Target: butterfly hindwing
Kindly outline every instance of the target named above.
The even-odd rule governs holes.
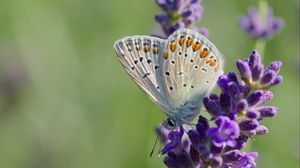
[[[131,77],[134,81],[147,95],[153,102],[157,105],[168,115],[172,110],[169,105],[168,100],[165,93],[165,89],[162,78],[161,73],[161,68],[162,55],[165,49],[166,44],[165,40],[153,37],[147,36],[133,36],[129,37],[126,37],[119,40],[115,43],[114,47],[120,61],[126,71]]]
[[[165,53],[163,54],[164,58],[162,62],[162,74],[167,97],[171,105],[172,106],[177,107],[182,105],[187,102],[194,101],[201,101],[201,98],[211,91],[215,84],[217,79],[223,72],[223,59],[220,53],[212,43],[206,38],[200,34],[196,32],[186,29],[180,29],[169,36],[167,45]]]

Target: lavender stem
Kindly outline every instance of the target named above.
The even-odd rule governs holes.
[[[258,6],[259,18],[260,24],[265,24],[266,22],[266,14],[268,9],[268,5],[267,0],[259,0]],[[266,46],[266,40],[264,39],[257,39],[256,43],[255,44],[255,48],[260,54],[262,62],[262,64],[264,59],[263,59]]]

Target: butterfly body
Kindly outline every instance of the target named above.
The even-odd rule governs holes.
[[[223,59],[220,53],[210,41],[198,33],[187,29],[180,29],[175,32],[166,40],[148,36],[136,36],[126,37],[116,41],[114,47],[118,57],[125,70],[135,82],[147,95],[167,116],[164,124],[167,128],[172,129],[176,128],[181,125],[189,123],[199,114],[199,110],[202,102],[202,98],[208,94],[213,88],[219,75],[223,74]]]

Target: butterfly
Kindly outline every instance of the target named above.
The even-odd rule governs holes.
[[[146,94],[166,115],[166,118],[163,122],[163,126],[170,130],[175,129],[182,125],[191,123],[196,116],[199,115],[203,97],[209,94],[214,87],[219,76],[223,74],[223,57],[214,44],[201,34],[192,30],[186,29],[179,29],[173,33],[166,39],[161,39],[156,37],[141,35],[143,36],[133,36],[125,37],[116,41],[114,45],[114,49],[121,64],[132,79]]]

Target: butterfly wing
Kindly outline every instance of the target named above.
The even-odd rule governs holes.
[[[161,69],[162,55],[165,49],[166,44],[165,40],[160,39],[155,37],[145,36],[132,36],[130,37],[126,37],[116,41],[114,45],[115,50],[117,54],[119,60],[123,66],[125,70],[130,76],[133,80],[147,95],[155,104],[167,114],[171,113],[172,109],[170,106],[164,89],[165,89],[163,81],[161,74]]]
[[[200,104],[203,97],[209,93],[213,88],[218,78],[223,72],[223,59],[220,53],[214,45],[205,37],[197,32],[186,29],[180,29],[169,36],[167,46],[162,63],[162,74],[167,98],[171,106],[178,107],[189,102],[199,107]]]

